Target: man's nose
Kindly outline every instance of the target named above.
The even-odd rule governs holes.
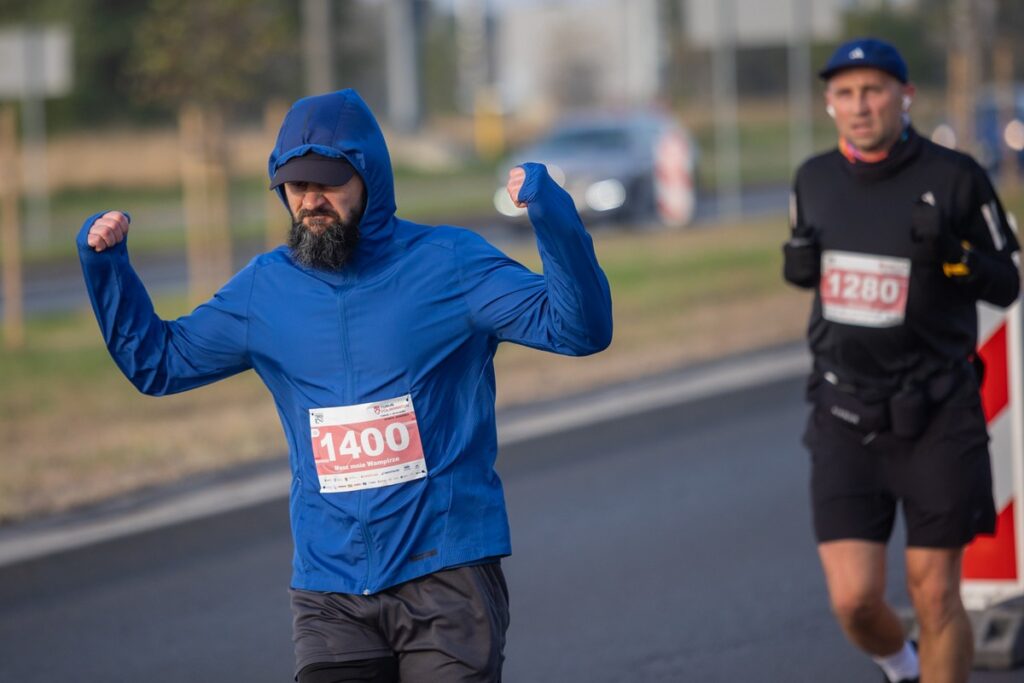
[[[313,209],[321,205],[324,200],[323,193],[319,190],[308,189],[303,195],[302,204],[305,209]]]

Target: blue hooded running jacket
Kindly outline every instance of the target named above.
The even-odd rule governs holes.
[[[390,158],[378,123],[356,92],[347,90],[298,100],[288,112],[269,160],[270,176],[289,159],[310,152],[349,160],[365,183],[368,203],[360,224],[361,240],[351,259],[335,273],[297,265],[285,245],[255,258],[206,303],[176,321],[161,321],[129,260],[125,241],[100,253],[87,247],[87,232],[101,213],[87,218],[76,240],[87,289],[107,347],[117,365],[141,393],[163,395],[187,390],[254,368],[272,394],[288,442],[291,471],[290,509],[294,546],[292,587],[306,590],[369,594],[438,570],[511,553],[510,538],[501,482],[496,473],[495,380],[492,360],[499,342],[509,341],[566,355],[586,355],[608,346],[612,331],[610,289],[570,197],[536,164],[527,164],[520,200],[527,202],[543,263],[543,276],[530,272],[471,231],[447,226],[424,226],[397,218]]]

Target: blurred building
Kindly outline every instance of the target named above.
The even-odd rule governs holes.
[[[872,0],[678,0],[682,20],[669,23],[666,8],[670,3],[657,0],[522,0],[516,3],[493,2],[490,6],[496,15],[494,25],[493,71],[502,106],[509,113],[521,115],[582,106],[649,103],[663,93],[667,59],[672,40],[681,34],[689,50],[712,50],[727,41],[741,50],[780,47],[802,40],[834,40],[842,33],[844,12]]]
[[[827,39],[838,36],[842,28],[843,12],[861,3],[850,0],[684,0],[685,9],[684,22],[688,41],[694,47],[715,47],[726,39],[741,47],[762,47],[785,44],[804,34]]]
[[[507,112],[521,115],[544,114],[549,110],[606,104],[636,104],[649,102],[659,94],[661,65],[664,52],[659,25],[659,4],[657,0],[562,0],[558,2],[533,3],[525,2],[503,7],[496,28],[495,71],[502,105]]]

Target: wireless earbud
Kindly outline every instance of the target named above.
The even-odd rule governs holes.
[[[827,105],[825,109],[828,116],[834,119],[836,115],[836,111],[833,105],[829,104],[830,105]]]
[[[912,98],[908,95],[904,95],[902,99],[902,108],[904,112],[909,111],[912,103]]]

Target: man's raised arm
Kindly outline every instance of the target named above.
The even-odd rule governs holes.
[[[129,262],[127,247],[130,217],[123,212],[112,211],[91,216],[84,223],[77,237],[78,252],[88,293],[108,351],[125,376],[143,393],[154,395],[175,393],[215,381],[251,367],[246,347],[249,297],[252,287],[254,269],[251,265],[237,275],[208,302],[177,321],[163,321],[156,313],[147,291]]]

